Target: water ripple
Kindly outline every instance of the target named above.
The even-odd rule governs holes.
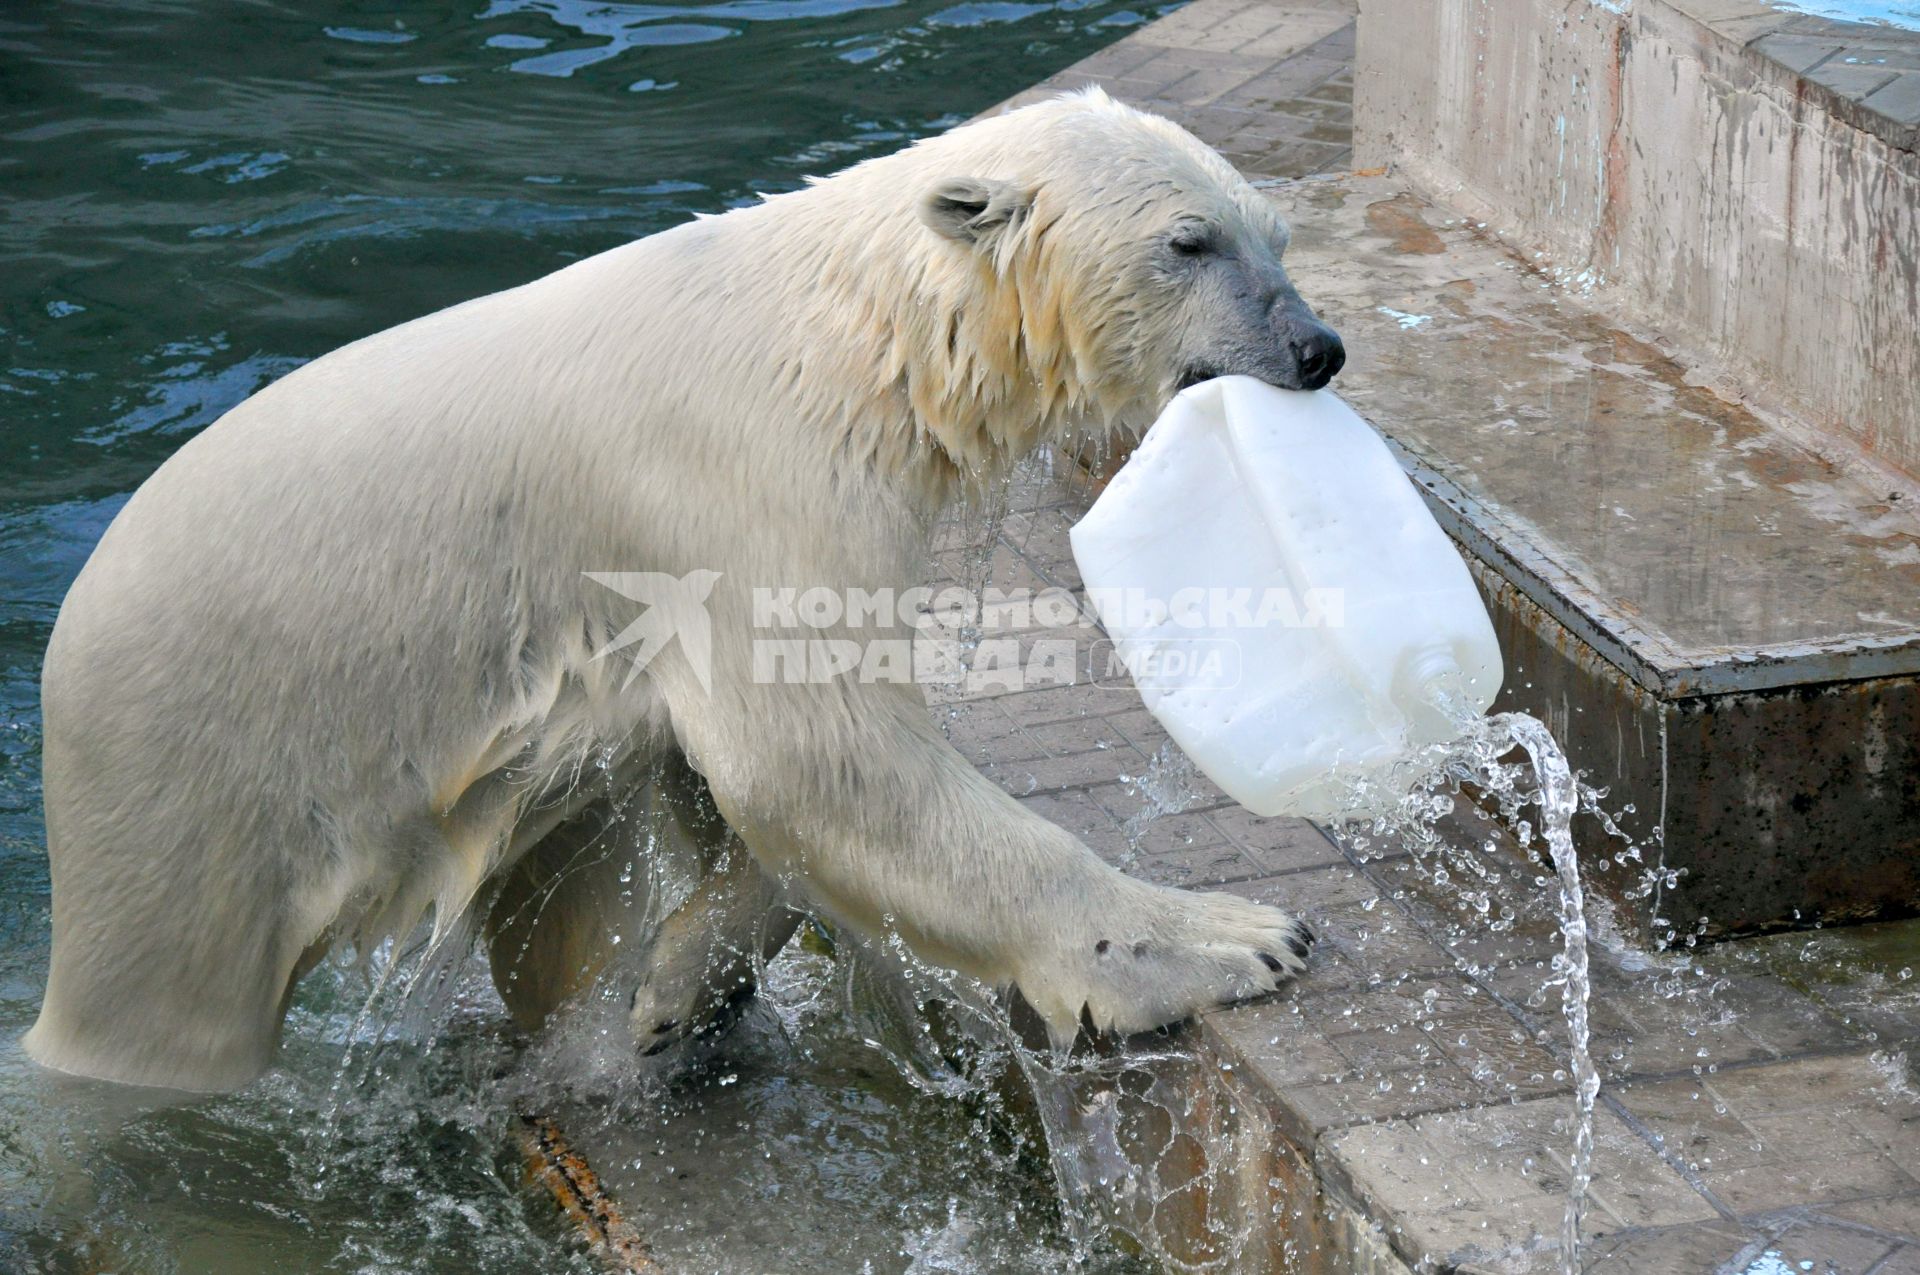
[[[519,14],[540,14],[585,36],[603,38],[607,43],[589,48],[563,50],[513,62],[508,69],[521,73],[566,77],[585,67],[611,60],[632,49],[706,43],[740,34],[736,28],[713,25],[713,19],[735,19],[745,22],[775,22],[820,18],[898,6],[903,0],[730,0],[699,6],[599,3],[594,0],[493,0],[480,20]],[[673,22],[689,18],[706,19],[700,22]]]

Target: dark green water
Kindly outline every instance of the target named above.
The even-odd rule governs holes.
[[[44,980],[49,899],[38,793],[38,660],[65,589],[129,491],[197,430],[268,381],[342,343],[462,299],[510,286],[702,211],[719,211],[949,126],[1076,59],[1171,5],[999,0],[737,0],[676,6],[518,0],[453,5],[247,0],[10,0],[0,7],[0,945],[0,1268],[70,1270],[557,1270],[556,1233],[495,1159],[523,1056],[498,1044],[482,991],[433,1050],[401,1056],[344,1098],[331,1088],[356,995],[349,979],[316,975],[290,1024],[286,1066],[244,1095],[158,1112],[37,1072],[17,1051]],[[809,1027],[792,1016],[746,1034],[750,1065],[724,1090],[681,1085],[650,1107],[661,1143],[731,1147],[739,1162],[711,1160],[716,1182],[786,1196],[714,1207],[794,1207],[814,1221],[805,1243],[861,1232],[879,1270],[1047,1269],[1067,1258],[1046,1209],[1004,1198],[1039,1186],[1029,1162],[953,1136],[978,1121],[912,1097],[844,1026]],[[787,1270],[765,1228],[735,1249],[696,1246],[701,1269]],[[757,1149],[755,1118],[781,1143],[780,1174]]]

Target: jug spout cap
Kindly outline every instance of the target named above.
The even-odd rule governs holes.
[[[1395,681],[1394,696],[1408,719],[1414,741],[1437,742],[1451,738],[1460,733],[1461,725],[1455,718],[1471,711],[1467,703],[1465,678],[1451,645],[1442,641],[1410,650],[1401,660]]]
[[[1402,659],[1402,679],[1409,689],[1419,692],[1425,692],[1453,676],[1458,676],[1461,671],[1450,644],[1436,643],[1415,649]]]

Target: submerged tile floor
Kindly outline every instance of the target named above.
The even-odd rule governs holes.
[[[1321,1211],[1344,1219],[1320,1232],[1332,1270],[1552,1271],[1571,1135],[1565,1035],[1551,969],[1559,932],[1540,869],[1463,808],[1453,829],[1506,861],[1504,928],[1463,925],[1456,900],[1407,854],[1362,860],[1304,821],[1256,819],[1169,763],[1169,742],[1127,687],[1102,678],[1072,685],[932,693],[955,743],[1011,793],[1133,873],[1183,887],[1225,889],[1304,912],[1323,935],[1308,975],[1278,997],[1206,1016],[1200,1039],[1258,1093],[1270,1115],[1277,1156],[1310,1162]],[[1651,956],[1605,939],[1594,946],[1593,1048],[1604,1078],[1596,1127],[1595,1179],[1584,1244],[1586,1269],[1613,1273],[1752,1272],[1756,1275],[1895,1275],[1920,1266],[1920,921],[1778,935]],[[1339,0],[1198,0],[1010,102],[1089,84],[1178,119],[1256,178],[1287,180],[1350,164],[1352,6]],[[1078,588],[1065,532],[1094,496],[1093,481],[1065,462],[1028,473],[998,528],[949,528],[942,563],[961,582]],[[1084,650],[1100,640],[1091,630],[1069,633]]]

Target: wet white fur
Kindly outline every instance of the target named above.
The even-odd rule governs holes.
[[[129,500],[66,599],[44,667],[46,804],[54,887],[54,953],[45,1004],[27,1049],[48,1066],[121,1081],[207,1090],[242,1084],[269,1063],[291,981],[330,944],[404,933],[429,911],[448,929],[530,848],[680,749],[765,870],[797,880],[815,906],[870,934],[897,933],[922,957],[1022,991],[1061,1035],[1087,1012],[1100,1027],[1143,1028],[1274,985],[1263,952],[1296,969],[1283,914],[1224,896],[1162,890],[1125,877],[999,791],[944,742],[913,686],[754,684],[749,674],[748,592],[753,585],[904,587],[922,579],[929,524],[966,489],[992,486],[1034,445],[1079,429],[1141,428],[1166,400],[1208,320],[1164,275],[1151,246],[1176,215],[1211,217],[1277,243],[1285,229],[1224,162],[1176,126],[1091,95],[1057,100],[956,130],[756,206],[693,222],[346,346],[267,387],[187,444]],[[625,663],[592,656],[638,609],[582,572],[713,570],[713,693],[703,693],[676,644],[624,690]],[[961,177],[986,181],[1001,201],[974,243],[935,233],[920,211],[929,190]]]

